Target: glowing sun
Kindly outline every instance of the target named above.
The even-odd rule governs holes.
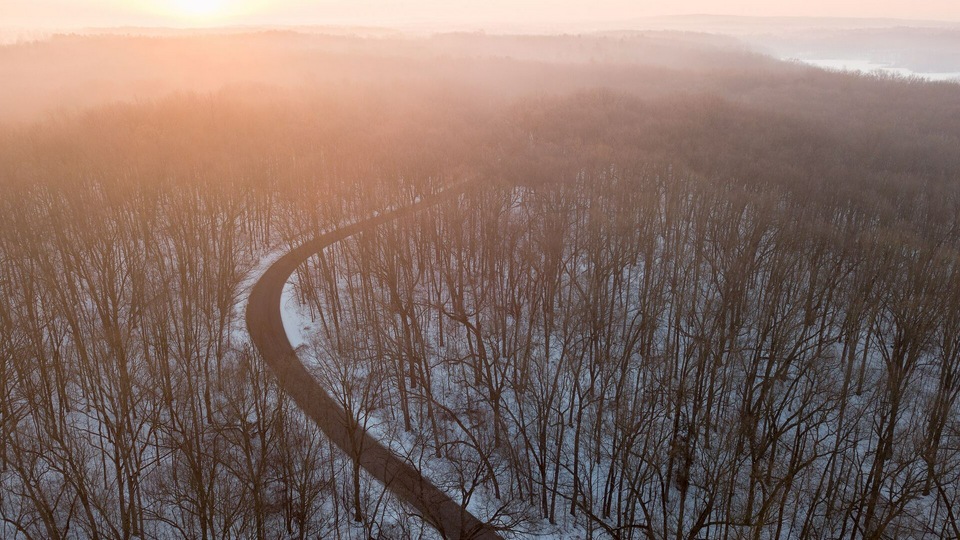
[[[182,15],[193,18],[206,18],[224,14],[227,2],[227,0],[175,0],[174,3],[177,9]]]

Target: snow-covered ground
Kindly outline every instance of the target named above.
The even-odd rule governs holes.
[[[445,457],[437,457],[434,453],[426,451],[419,429],[407,433],[392,417],[385,407],[356,413],[366,415],[365,426],[368,432],[385,446],[415,466],[428,479],[443,490],[456,502],[464,499],[458,479],[461,472],[457,470],[456,464]],[[343,387],[331,388],[342,374],[320,372],[325,369],[333,371],[320,357],[329,357],[331,347],[321,337],[324,333],[318,318],[311,315],[307,306],[300,303],[297,291],[298,283],[295,273],[284,287],[281,300],[281,315],[287,336],[292,346],[299,351],[301,359],[334,396],[343,395]],[[505,534],[506,538],[540,538],[548,540],[572,540],[587,537],[584,529],[571,523],[563,525],[552,525],[545,520],[539,520],[532,523],[524,523],[521,533]],[[493,492],[485,484],[481,484],[470,496],[466,508],[480,519],[489,521],[500,506]],[[263,272],[280,255],[274,251],[263,259],[254,274]],[[352,373],[367,377],[362,367],[357,366],[358,370]],[[445,383],[436,386],[450,386]]]

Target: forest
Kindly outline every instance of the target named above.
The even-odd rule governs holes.
[[[299,318],[298,357],[347,414],[349,427],[369,433],[505,538],[691,539],[790,538],[960,538],[960,84],[828,72],[755,55],[718,41],[687,35],[512,37],[456,34],[422,39],[258,33],[207,37],[69,36],[0,48],[0,71],[13,81],[0,95],[0,364],[0,538],[37,538],[432,538],[444,536],[328,439],[287,395],[248,337],[243,313],[250,288],[271,260],[325,233],[436,194],[453,193],[436,204],[333,243],[296,269],[285,307]],[[173,64],[190,42],[210,50],[155,95],[130,94]],[[61,101],[73,54],[98,67],[70,106],[51,112],[44,103]],[[215,55],[236,45],[252,52],[241,75]]]

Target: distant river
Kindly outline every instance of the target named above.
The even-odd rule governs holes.
[[[801,62],[830,70],[869,73],[880,71],[881,72],[906,76],[914,76],[933,81],[948,81],[960,83],[960,72],[919,72],[906,68],[859,59],[805,59],[795,59]]]

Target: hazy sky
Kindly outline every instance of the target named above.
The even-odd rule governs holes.
[[[960,0],[674,0],[667,2],[659,0],[134,0],[0,0],[0,26],[55,27],[142,25],[169,26],[201,26],[223,24],[345,24],[373,25],[412,24],[510,25],[573,24],[580,22],[616,21],[649,16],[681,14],[718,14],[774,16],[883,17],[960,21]]]

